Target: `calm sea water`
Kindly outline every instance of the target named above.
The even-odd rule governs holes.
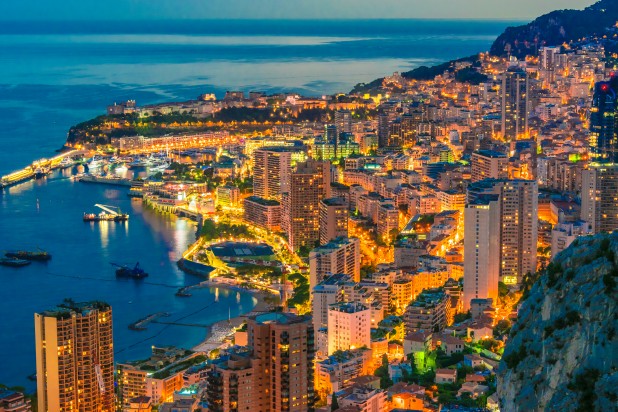
[[[69,126],[104,112],[106,104],[135,98],[139,104],[194,98],[203,92],[221,95],[227,90],[291,91],[314,95],[350,90],[356,83],[370,81],[381,76],[483,51],[510,22],[429,21],[377,21],[200,21],[97,23],[2,23],[0,27],[0,175],[19,168],[38,158],[49,156],[63,144]],[[215,298],[215,290],[198,290],[191,299],[175,298],[175,288],[201,280],[179,272],[173,263],[195,236],[190,222],[158,216],[126,198],[126,190],[74,183],[59,173],[47,179],[23,184],[0,195],[0,249],[41,247],[53,253],[53,261],[17,270],[0,267],[0,326],[4,332],[0,344],[0,384],[27,384],[26,376],[34,372],[33,312],[48,308],[68,296],[78,300],[104,299],[113,305],[117,360],[146,357],[152,344],[195,345],[204,335],[203,328],[151,325],[146,332],[129,331],[128,324],[151,313],[165,311],[172,313],[171,320],[192,314],[183,322],[205,324],[226,318],[230,307],[232,316],[252,309],[253,297],[220,291],[218,304],[207,307]],[[91,211],[95,203],[116,205],[132,214],[128,224],[85,224],[80,220],[83,211]],[[152,275],[144,282],[116,280],[110,262],[131,263],[140,261]]]

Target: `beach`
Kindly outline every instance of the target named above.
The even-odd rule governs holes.
[[[208,281],[201,284],[207,283],[211,286],[224,288],[234,290],[241,290],[252,294],[257,301],[256,305],[251,312],[235,317],[217,322],[210,326],[206,339],[202,342],[194,347],[193,350],[208,353],[216,349],[229,346],[229,343],[226,343],[227,338],[232,336],[235,330],[241,326],[249,317],[263,312],[267,312],[272,309],[272,305],[266,302],[266,296],[272,296],[272,293],[254,290],[249,290],[222,283]]]

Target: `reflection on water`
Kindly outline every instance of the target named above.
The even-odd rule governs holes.
[[[40,180],[13,187],[0,196],[0,250],[42,248],[52,253],[52,260],[47,263],[36,262],[21,269],[0,267],[0,312],[12,315],[3,317],[2,328],[12,331],[0,338],[0,382],[32,386],[26,377],[35,371],[33,313],[55,306],[68,296],[78,301],[104,300],[112,305],[114,315],[114,340],[118,362],[148,356],[151,345],[173,345],[192,347],[204,339],[204,328],[152,324],[142,333],[129,330],[128,325],[145,316],[160,311],[171,312],[171,320],[189,315],[186,323],[206,325],[227,318],[230,305],[232,317],[251,310],[255,304],[249,294],[241,293],[240,299],[226,291],[217,292],[208,288],[196,289],[189,299],[174,296],[179,287],[199,283],[202,278],[184,274],[175,265],[185,248],[195,240],[195,224],[144,208],[141,202],[126,197],[127,189],[71,181],[65,171]],[[130,214],[129,222],[83,222],[83,213],[93,211],[97,203],[119,207]],[[138,261],[150,275],[145,280],[117,279],[110,262],[133,265]],[[193,313],[215,299],[219,302],[209,309]],[[144,338],[155,335],[152,340],[140,343]]]

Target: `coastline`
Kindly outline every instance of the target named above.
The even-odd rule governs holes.
[[[251,311],[228,320],[223,320],[213,323],[208,329],[205,339],[197,345],[192,348],[193,351],[205,352],[207,354],[216,349],[226,347],[226,342],[233,334],[235,329],[242,325],[247,318],[256,314],[269,311],[272,307],[267,303],[265,298],[270,293],[253,289],[245,289],[236,287],[232,285],[222,284],[218,284],[214,282],[207,281],[210,287],[221,287],[231,290],[247,292],[253,295],[257,302]]]

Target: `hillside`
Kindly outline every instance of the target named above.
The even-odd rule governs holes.
[[[618,324],[618,232],[577,239],[572,246],[558,255],[524,296],[524,301],[519,312],[517,321],[513,327],[498,372],[498,391],[502,410],[509,411],[613,411],[618,399],[618,345],[616,335]]]
[[[528,24],[516,27],[509,27],[496,39],[490,50],[490,54],[498,56],[505,56],[509,53],[514,56],[522,58],[529,54],[535,54],[539,47],[546,46],[556,46],[586,37],[603,36],[608,28],[615,25],[618,20],[618,0],[601,0],[583,10],[557,10],[542,16]]]

